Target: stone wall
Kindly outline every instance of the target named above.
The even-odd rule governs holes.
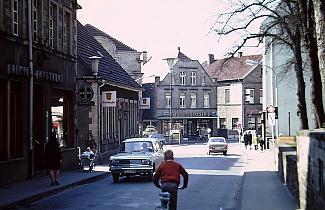
[[[299,198],[301,209],[324,209],[325,203],[325,137],[325,132],[324,128],[319,130],[305,131],[300,132],[297,138],[297,168],[298,172],[299,192]]]

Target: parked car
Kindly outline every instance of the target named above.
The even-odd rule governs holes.
[[[113,182],[117,183],[119,181],[119,177],[126,176],[126,177],[139,175],[143,176],[147,176],[152,180],[153,173],[157,170],[159,166],[163,161],[163,147],[159,139],[155,138],[132,138],[124,141],[120,146],[119,153],[115,155],[110,157],[109,162],[110,170],[113,178]]]
[[[245,130],[241,136],[241,142],[244,142],[244,135],[250,133],[253,135],[257,134],[256,133],[256,130]]]
[[[208,143],[208,154],[210,155],[212,153],[223,153],[223,155],[226,155],[228,150],[228,143],[226,141],[224,137],[210,137]]]

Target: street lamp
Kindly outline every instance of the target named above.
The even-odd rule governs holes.
[[[173,138],[172,128],[173,129],[172,123],[173,125],[172,112],[172,75],[174,63],[176,59],[177,58],[167,58],[162,60],[166,60],[169,68],[170,70],[170,141],[172,144]]]
[[[271,70],[272,74],[272,98],[271,103],[267,103],[267,99],[266,97],[264,101],[263,99],[263,103],[265,101],[265,105],[264,103],[263,106],[263,110],[265,108],[265,111],[268,111],[273,108],[273,103],[275,107],[278,107],[278,83],[277,76],[273,69],[273,68],[270,67],[266,65],[260,64],[259,62],[252,60],[246,60],[246,64],[249,65],[260,65],[264,67],[266,67],[265,74],[265,79],[267,75],[268,77],[268,69]],[[278,138],[278,125],[277,121],[278,120],[274,119],[276,121],[275,124],[276,135]],[[272,139],[274,143],[274,137],[273,128],[273,124],[271,129],[272,135]],[[275,89],[275,97],[273,97],[273,90]],[[267,90],[263,90],[263,93],[266,93]],[[263,94],[264,97],[268,96],[266,95],[268,94]],[[275,81],[275,86],[274,88],[274,83]],[[264,118],[264,122],[265,124],[265,120]],[[264,81],[267,82],[267,80]],[[266,107],[264,107],[264,106],[268,106]],[[273,79],[274,76],[274,80]],[[275,98],[275,102],[274,100]]]

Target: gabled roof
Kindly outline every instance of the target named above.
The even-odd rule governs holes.
[[[116,39],[110,36],[104,32],[94,26],[90,25],[91,24],[86,24],[85,27],[88,31],[88,32],[94,36],[101,36],[105,37],[109,39],[115,44],[117,52],[118,51],[137,51]]]
[[[253,70],[253,66],[251,65],[246,64],[247,59],[248,60],[252,60],[258,62],[262,61],[262,55],[261,54],[257,55],[250,55],[238,57],[234,57],[217,60],[208,66],[206,68],[207,73],[209,74],[211,78],[215,78],[219,81],[229,80],[244,79],[248,73],[252,70]]]
[[[97,56],[102,57],[99,62],[98,73],[102,78],[106,80],[113,85],[116,85],[133,89],[140,89],[141,87],[137,82],[130,77],[130,76],[100,44],[96,40],[78,20],[77,33],[77,40],[78,38],[77,47],[78,59],[81,59],[85,64],[89,66],[90,70],[92,65],[89,57],[93,56]]]
[[[180,47],[178,47],[178,52],[179,50],[177,58],[184,61],[191,61],[191,59],[183,53],[180,51]]]

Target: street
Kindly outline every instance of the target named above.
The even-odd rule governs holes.
[[[227,157],[221,154],[207,155],[207,145],[203,144],[185,145],[168,145],[163,149],[173,149],[177,161],[183,165],[189,173],[189,185],[187,189],[179,191],[178,198],[178,209],[185,210],[189,210],[234,209],[238,204],[238,198],[242,181],[244,165],[244,157],[241,152],[242,148],[240,144],[236,143],[230,143]],[[126,210],[137,209],[148,210],[152,210],[160,203],[159,198],[159,189],[155,188],[152,182],[146,178],[138,177],[133,177],[127,180],[123,177],[117,185],[112,182],[112,176],[106,178],[96,182],[75,187],[53,196],[31,204],[23,208],[26,209],[103,209]]]

